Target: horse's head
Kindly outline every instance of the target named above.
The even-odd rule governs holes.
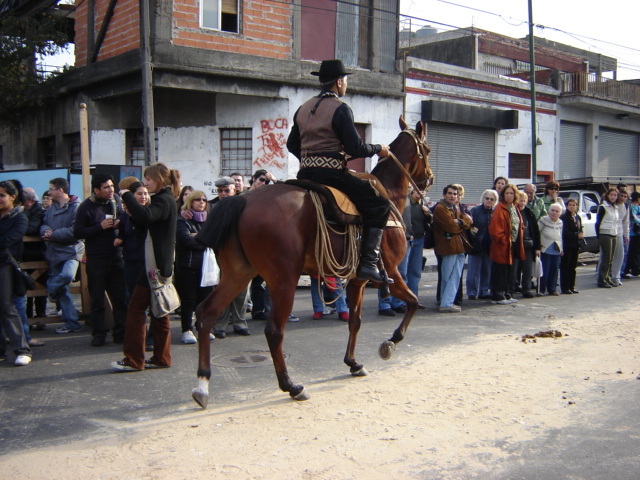
[[[408,149],[406,157],[403,155],[406,168],[420,190],[428,191],[434,182],[435,177],[431,169],[430,164],[428,159],[431,149],[425,138],[425,127],[424,122],[420,121],[416,124],[415,130],[409,129],[403,117],[400,115],[399,122],[401,133],[391,145],[390,149],[396,153],[396,149]],[[408,142],[401,142],[408,137],[412,140]]]

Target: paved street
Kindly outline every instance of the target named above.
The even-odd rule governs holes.
[[[171,369],[129,373],[112,373],[108,363],[121,358],[121,347],[110,343],[99,348],[89,346],[91,330],[86,326],[81,334],[56,335],[52,324],[43,332],[34,332],[34,337],[47,341],[45,346],[34,349],[34,361],[30,366],[18,368],[12,365],[12,356],[0,366],[0,407],[3,413],[0,428],[0,455],[5,456],[22,451],[96,437],[125,437],[134,432],[138,422],[159,419],[167,421],[196,413],[199,409],[189,396],[196,383],[197,346],[180,344],[179,320],[172,320],[172,350],[174,365]],[[398,325],[401,317],[389,318],[377,315],[376,290],[366,289],[363,329],[360,334],[356,358],[366,366],[371,375],[392,375],[399,362],[406,362],[438,349],[471,342],[480,334],[505,334],[517,336],[548,330],[549,318],[575,317],[600,312],[616,313],[638,305],[637,294],[640,278],[627,281],[622,288],[604,290],[595,288],[593,277],[595,266],[590,264],[578,269],[580,295],[540,298],[522,301],[514,306],[496,306],[487,301],[464,301],[461,314],[440,314],[435,307],[435,272],[426,272],[421,283],[421,299],[429,307],[417,313],[406,338],[390,361],[382,361],[377,354],[377,347]],[[565,478],[570,472],[580,478],[637,478],[640,465],[640,403],[638,399],[639,382],[622,384],[618,390],[606,394],[607,418],[597,424],[576,424],[553,432],[553,436],[527,446],[514,463],[509,478]],[[293,380],[306,386],[313,400],[315,394],[321,395],[323,384],[349,380],[348,368],[342,363],[347,337],[347,325],[333,316],[317,321],[312,320],[309,288],[298,288],[294,310],[302,321],[288,324],[284,347]],[[232,335],[213,342],[213,370],[209,410],[260,398],[278,389],[263,333],[264,322],[250,320],[251,337]],[[624,332],[610,332],[604,324],[601,335],[624,335]]]

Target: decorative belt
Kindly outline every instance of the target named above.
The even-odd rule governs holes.
[[[344,158],[337,158],[322,156],[307,156],[303,157],[300,163],[300,168],[323,168],[338,169],[342,169],[346,168],[347,163]]]

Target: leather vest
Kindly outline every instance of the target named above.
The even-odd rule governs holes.
[[[316,96],[304,103],[300,108],[297,114],[296,119],[300,134],[301,156],[306,157],[331,153],[338,154],[343,151],[344,147],[335,133],[332,128],[332,120],[336,111],[344,102],[333,96],[328,96],[324,98],[318,103],[320,98]],[[315,108],[314,113],[310,112]]]

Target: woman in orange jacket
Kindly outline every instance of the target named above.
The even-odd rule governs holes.
[[[495,207],[488,230],[491,238],[490,257],[492,261],[492,303],[504,305],[517,302],[507,290],[509,279],[511,275],[511,269],[515,257],[525,260],[523,241],[524,225],[516,201],[519,192],[516,186],[512,184],[507,184],[500,193],[498,205]]]

